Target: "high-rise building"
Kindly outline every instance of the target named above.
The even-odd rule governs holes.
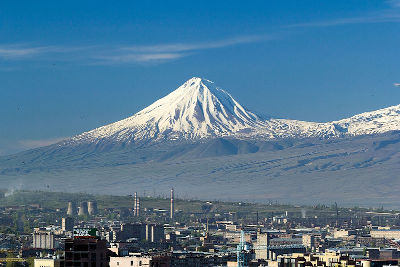
[[[71,217],[64,217],[66,218],[62,218],[62,230],[65,231],[73,231],[74,225],[74,219]]]
[[[132,238],[136,238],[137,240],[141,241],[146,239],[146,225],[144,224],[139,224],[125,223],[121,225],[121,239],[124,240]]]
[[[170,202],[171,200],[170,207],[170,219],[173,220],[174,218],[174,190],[172,187],[171,191]]]
[[[150,224],[146,224],[146,240],[150,242],[160,242],[165,239],[164,234],[164,229],[163,225]]]
[[[315,236],[312,234],[304,234],[302,237],[302,242],[303,246],[305,246],[307,250],[313,250],[315,246]]]
[[[111,251],[107,249],[107,244],[106,240],[102,240],[95,238],[76,238],[72,239],[65,239],[64,266],[108,266],[109,258],[111,255]]]
[[[258,228],[257,235],[257,244],[256,242],[258,249],[254,252],[256,252],[256,259],[269,259],[269,252],[268,248],[270,244],[270,237],[268,232],[263,233],[260,228],[259,230]]]

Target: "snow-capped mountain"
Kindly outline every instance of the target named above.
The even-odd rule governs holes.
[[[383,133],[394,130],[400,130],[400,105],[379,110],[360,114],[347,119],[325,123],[310,122],[282,119],[272,119],[264,120],[241,105],[226,91],[218,87],[211,81],[195,77],[190,79],[174,91],[132,116],[122,120],[81,134],[64,141],[60,145],[74,144],[101,143],[101,142],[131,144],[147,142],[155,142],[165,140],[196,140],[215,137],[233,137],[241,139],[254,138],[263,139],[290,138],[304,138],[311,137],[326,138]]]
[[[353,116],[347,119],[339,120],[341,121],[332,122],[335,126],[339,126],[343,131],[350,135],[354,135],[377,134],[395,130],[400,130],[400,105],[397,105],[370,112],[367,112]]]
[[[30,150],[0,158],[0,179],[3,186],[15,186],[16,182],[24,184],[24,188],[42,190],[44,184],[54,190],[83,191],[97,193],[112,192],[118,194],[130,194],[133,190],[166,191],[172,186],[182,192],[207,199],[234,197],[238,199],[246,199],[266,201],[272,199],[305,203],[332,203],[340,200],[351,205],[377,203],[387,198],[386,204],[398,207],[400,183],[398,174],[400,170],[400,133],[389,131],[400,130],[400,105],[360,114],[346,119],[324,123],[311,122],[283,119],[264,119],[251,112],[237,102],[230,94],[216,86],[213,82],[193,77],[177,89],[134,115],[125,119],[78,135],[55,144]],[[336,138],[333,142],[325,139]]]
[[[214,85],[211,81],[195,77],[190,79],[177,89],[149,106],[130,117],[125,119],[93,130],[74,137],[69,141],[76,142],[95,142],[110,138],[117,142],[125,142],[129,143],[133,142],[184,139],[198,139],[219,136],[227,136],[236,134],[243,130],[247,130],[251,131],[264,128],[264,122],[254,114],[247,110],[242,106],[228,93],[222,89]]]

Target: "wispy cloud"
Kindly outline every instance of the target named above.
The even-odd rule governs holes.
[[[324,21],[312,22],[294,24],[285,26],[285,27],[289,28],[300,27],[320,27],[335,26],[353,24],[377,23],[394,22],[400,22],[400,14],[382,14],[384,15],[372,16],[359,17],[347,18],[343,18]]]
[[[24,149],[31,149],[39,147],[46,146],[57,143],[67,138],[65,137],[61,137],[57,138],[41,139],[34,139],[20,140],[18,143],[19,148]]]
[[[134,54],[130,53],[119,53],[115,55],[97,56],[94,58],[96,59],[92,65],[111,65],[116,64],[137,63],[154,62],[167,61],[176,59],[180,58],[184,56],[184,54],[176,53],[147,53],[143,54],[137,53]]]
[[[203,50],[214,49],[249,43],[259,42],[273,39],[274,37],[270,35],[254,35],[250,36],[243,36],[215,41],[192,43],[176,43],[168,44],[146,45],[136,46],[138,45],[122,46],[114,50],[111,55],[102,55],[97,57],[100,64],[120,64],[136,62],[141,63],[167,61],[189,56]]]
[[[201,50],[210,49],[221,48],[240,44],[251,43],[273,39],[274,37],[271,35],[252,35],[250,36],[242,36],[226,39],[214,41],[194,43],[186,43],[164,44],[157,45],[139,46],[129,46],[121,47],[121,50],[137,52],[157,53],[170,52],[174,52],[197,51]]]
[[[137,63],[165,62],[189,56],[204,50],[215,49],[231,46],[249,43],[259,42],[274,39],[269,35],[251,35],[204,42],[159,44],[145,45],[137,45],[131,44],[109,46],[103,45],[75,47],[59,46],[30,46],[26,44],[0,45],[0,60],[8,61],[19,60],[45,60],[47,59],[72,62],[70,61],[75,61],[81,64],[98,65],[111,65]]]
[[[48,47],[25,47],[18,45],[7,45],[5,46],[0,46],[0,58],[9,59],[20,58],[25,57],[29,57],[40,54],[46,52],[47,48]]]
[[[48,57],[46,56],[63,55],[67,56],[69,55],[90,49],[92,47],[78,47],[56,46],[38,46],[26,44],[9,44],[5,45],[0,45],[0,59],[7,60],[12,60],[35,59],[42,59]]]
[[[331,19],[332,20],[317,21],[311,22],[297,23],[289,25],[284,26],[284,28],[289,28],[312,27],[321,27],[336,26],[354,24],[379,23],[396,22],[400,22],[400,0],[389,0],[385,2],[390,8],[385,9],[374,13],[367,14],[363,16],[352,17]]]

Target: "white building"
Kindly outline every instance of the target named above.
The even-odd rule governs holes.
[[[110,267],[117,267],[132,266],[136,267],[145,266],[151,266],[151,264],[152,258],[149,256],[127,256],[125,257],[110,257]]]

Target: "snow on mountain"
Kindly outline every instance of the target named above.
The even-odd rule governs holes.
[[[215,86],[213,82],[203,79],[197,77],[190,79],[177,89],[171,93],[130,117],[112,124],[104,126],[82,134],[72,138],[72,142],[96,142],[103,139],[110,138],[118,142],[154,141],[164,139],[173,140],[182,138],[187,139],[197,139],[218,136],[232,135],[242,130],[250,130],[263,127],[263,122],[254,114],[250,112],[243,107],[227,92]]]
[[[190,79],[174,91],[132,116],[117,122],[83,133],[65,141],[61,144],[99,143],[103,142],[128,144],[133,143],[154,142],[164,140],[196,140],[215,137],[258,138],[264,139],[285,138],[303,138],[312,137],[325,138],[382,133],[393,130],[400,130],[400,105],[379,110],[360,114],[347,119],[325,123],[321,123],[282,119],[272,119],[264,120],[239,104],[231,95],[208,80],[195,77]]]
[[[356,115],[347,119],[344,119],[336,122],[332,122],[332,124],[337,125],[341,128],[345,130],[348,135],[354,135],[377,134],[395,130],[400,130],[400,105],[397,105],[386,108],[370,112],[366,112],[361,114]]]

